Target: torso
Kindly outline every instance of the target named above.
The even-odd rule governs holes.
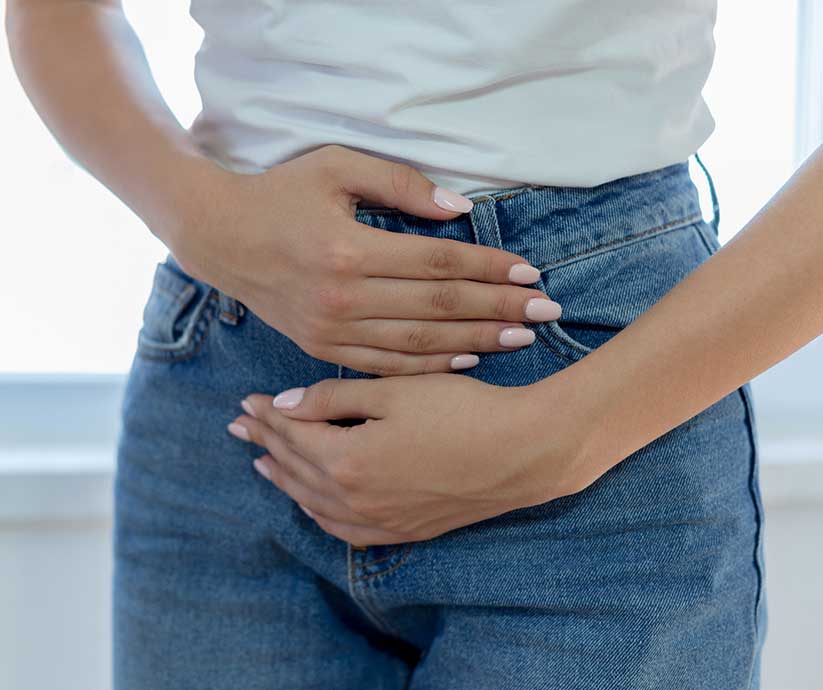
[[[195,76],[204,106],[190,131],[202,150],[229,169],[255,173],[323,145],[334,142],[387,158],[411,163],[432,180],[463,193],[527,184],[589,186],[685,160],[707,139],[715,124],[701,94],[713,60],[716,0],[512,0],[405,0],[191,0],[191,14],[204,29],[205,39],[197,55]]]

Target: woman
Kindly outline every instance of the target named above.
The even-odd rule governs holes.
[[[704,223],[687,164],[714,126],[700,93],[713,58],[714,2],[636,0],[596,5],[570,0],[539,3],[229,2],[194,0],[190,11],[206,32],[195,69],[204,109],[189,131],[181,128],[162,100],[118,1],[10,0],[7,23],[14,63],[36,108],[68,153],[129,205],[171,251],[156,273],[126,394],[116,482],[114,675],[117,690],[184,688],[656,688],[757,688],[766,623],[761,504],[750,380],[822,332],[823,156],[818,150],[765,210],[721,250],[716,223]]]

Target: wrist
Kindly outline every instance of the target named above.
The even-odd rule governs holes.
[[[605,445],[602,437],[605,427],[601,422],[604,413],[602,391],[587,361],[592,355],[536,383],[522,388],[518,417],[522,422],[523,437],[527,444],[526,454],[534,461],[534,490],[538,492],[535,502],[543,502],[583,490],[608,469],[610,460],[601,452]]]
[[[219,194],[219,190],[223,188],[233,174],[201,155],[186,153],[176,158],[169,175],[164,192],[165,200],[158,221],[149,228],[173,253],[186,243],[193,231],[202,226],[209,216]]]

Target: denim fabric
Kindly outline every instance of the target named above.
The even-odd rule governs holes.
[[[625,459],[581,493],[508,513],[420,542],[357,549],[325,533],[284,493],[254,472],[251,462],[260,450],[229,436],[224,426],[240,412],[239,401],[250,392],[277,392],[330,377],[371,376],[310,357],[236,301],[184,273],[171,256],[157,268],[124,401],[115,490],[114,663],[115,690],[237,690],[329,688],[339,690],[579,690],[752,690],[759,687],[759,658],[766,631],[762,508],[758,480],[758,444],[749,383]],[[560,321],[535,325],[536,343],[519,351],[481,354],[479,366],[459,374],[506,386],[537,382],[578,361],[627,326],[720,247],[716,232],[702,217],[686,162],[591,188],[529,186],[476,196],[471,213],[450,221],[424,220],[392,209],[357,209],[357,220],[388,231],[452,238],[512,250],[542,270],[539,286],[564,307]]]

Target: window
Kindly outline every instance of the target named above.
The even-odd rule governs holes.
[[[37,116],[19,84],[4,44],[0,51],[0,100],[3,104],[5,126],[1,131],[3,156],[0,162],[0,185],[7,191],[0,206],[0,226],[3,230],[3,248],[0,252],[0,309],[3,315],[3,336],[0,340],[0,372],[124,373],[129,366],[155,263],[165,255],[164,247],[117,197],[85,171],[71,162]],[[179,120],[187,127],[199,110],[200,102],[192,76],[194,57],[203,33],[189,16],[187,2],[176,0],[158,3],[126,0],[125,7],[143,42],[159,86]]]

